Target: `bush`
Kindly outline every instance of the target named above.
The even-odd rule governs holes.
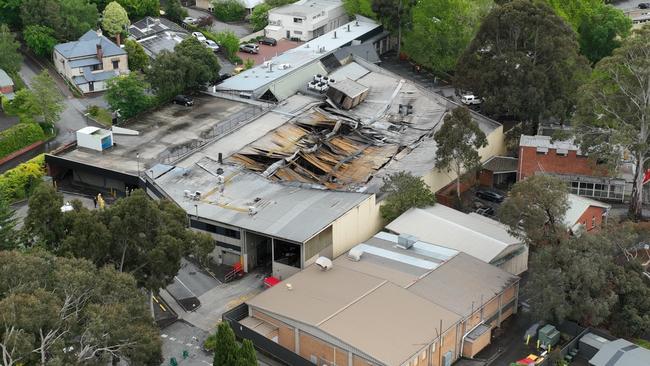
[[[42,154],[0,175],[0,199],[10,202],[14,202],[28,197],[34,187],[36,187],[45,174],[44,155]]]
[[[242,3],[237,0],[218,0],[213,3],[214,5],[214,11],[215,17],[219,20],[228,22],[229,21],[238,21],[243,20],[246,14],[246,9]]]
[[[258,31],[265,28],[268,23],[268,12],[271,8],[271,6],[265,3],[262,3],[255,7],[252,12],[250,19],[250,22],[254,29],[254,31]]]
[[[44,140],[46,137],[43,130],[38,124],[32,123],[21,123],[0,132],[0,158],[4,157],[36,142]]]

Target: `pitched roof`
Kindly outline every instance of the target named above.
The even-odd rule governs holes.
[[[577,223],[580,218],[589,207],[593,206],[602,208],[608,211],[611,207],[611,205],[598,201],[588,198],[580,196],[573,194],[569,194],[568,197],[569,208],[565,215],[564,223],[570,228]]]
[[[12,86],[14,85],[13,81],[6,72],[2,69],[0,69],[0,86]]]
[[[519,160],[517,158],[500,156],[493,156],[484,163],[482,164],[482,168],[486,170],[492,171],[494,173],[503,173],[516,172],[517,170]]]
[[[388,230],[401,234],[411,234],[422,240],[438,245],[464,252],[477,258],[489,263],[512,251],[512,247],[520,245],[522,241],[509,234],[505,226],[495,221],[476,214],[466,214],[443,205],[438,204],[427,208],[412,208],[387,225]]]
[[[579,147],[575,144],[573,139],[569,140],[553,140],[551,136],[535,135],[536,136],[525,135],[521,135],[520,140],[520,146],[557,149],[564,150],[570,150],[574,151],[579,150]]]
[[[618,339],[604,344],[602,347],[590,361],[590,365],[597,366],[631,366],[650,365],[650,350],[641,347],[623,339]]]
[[[82,35],[78,41],[75,41],[56,45],[54,49],[67,59],[83,57],[96,57],[98,43],[102,47],[103,56],[107,57],[126,54],[126,52],[104,36],[93,30],[90,30],[83,35]]]

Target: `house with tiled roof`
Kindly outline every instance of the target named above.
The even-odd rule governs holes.
[[[99,31],[89,30],[77,41],[55,45],[53,56],[54,63],[58,72],[76,86],[84,93],[90,93],[105,90],[107,80],[119,75],[128,73],[128,63],[126,51],[121,48],[107,38]]]

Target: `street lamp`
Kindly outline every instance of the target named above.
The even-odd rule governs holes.
[[[136,153],[137,167],[138,177],[140,174],[140,170],[139,157],[139,153]]]

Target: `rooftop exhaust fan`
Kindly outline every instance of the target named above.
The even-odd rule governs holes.
[[[352,248],[348,253],[348,259],[352,260],[357,262],[361,260],[361,256],[363,255],[363,250],[358,248]]]

